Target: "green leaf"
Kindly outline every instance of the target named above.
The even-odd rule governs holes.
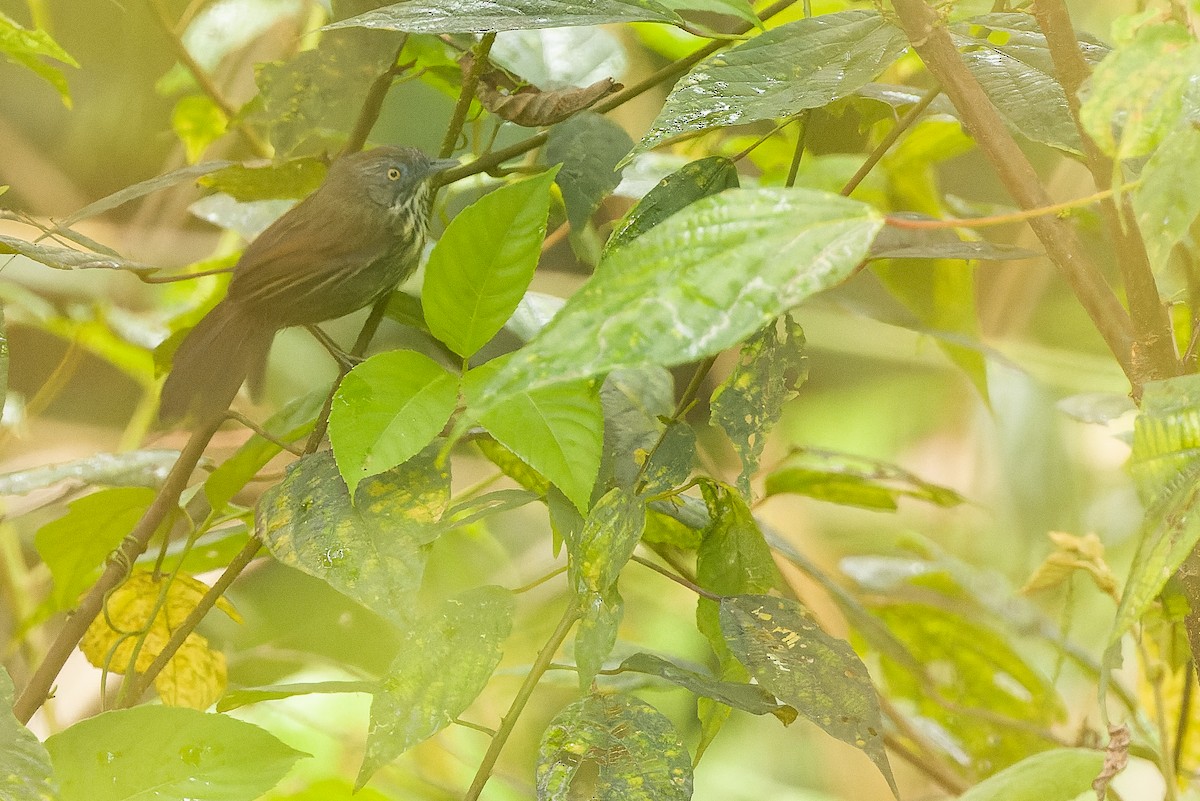
[[[631,241],[697,200],[740,186],[736,165],[731,160],[720,156],[712,156],[689,163],[662,180],[645,195],[615,227],[604,247],[605,254]]]
[[[766,491],[768,496],[787,493],[798,494],[838,504],[894,512],[901,497],[909,497],[943,507],[952,507],[964,503],[965,499],[954,490],[930,483],[897,466],[880,460],[816,449],[805,449],[794,452],[784,464],[766,477]]]
[[[501,658],[501,645],[510,633],[514,608],[513,594],[501,587],[487,586],[473,589],[443,603],[436,611],[423,615],[404,633],[397,657],[382,680],[371,706],[371,724],[364,758],[355,787],[360,789],[379,768],[449,724],[482,692]]]
[[[1164,490],[1186,470],[1200,461],[1200,376],[1181,376],[1161,381],[1147,382],[1144,388],[1140,413],[1135,420],[1130,462],[1130,469],[1143,504],[1148,507],[1162,497]]]
[[[870,255],[871,260],[888,259],[930,259],[976,261],[980,260],[999,261],[1032,259],[1041,256],[1040,252],[1005,243],[997,243],[984,240],[962,240],[955,231],[943,230],[938,231],[905,229],[894,226],[886,226],[872,243]],[[932,219],[921,215],[897,213],[890,216],[895,218]],[[903,269],[913,272],[921,272],[921,268],[906,264]]]
[[[297,158],[262,167],[250,167],[239,164],[229,166],[204,176],[198,181],[201,185],[229,195],[239,202],[279,199],[302,199],[317,189],[323,181],[327,171],[326,163],[316,158]]]
[[[217,712],[224,712],[252,704],[274,700],[281,700],[304,695],[321,694],[370,693],[376,689],[376,683],[364,681],[327,681],[289,684],[265,687],[234,689],[227,692],[216,704]]]
[[[1100,773],[1106,757],[1101,751],[1078,748],[1060,748],[1034,754],[973,786],[960,796],[958,801],[1071,801],[1091,790],[1093,781]]]
[[[1179,180],[1180,175],[1192,175],[1200,171],[1200,131],[1191,122],[1184,122],[1165,136],[1142,170],[1139,185],[1132,193],[1133,205],[1152,269],[1159,275],[1166,269],[1172,249],[1186,238],[1190,228],[1200,214],[1200,193],[1194,192],[1187,182]]]
[[[4,787],[5,801],[56,801],[57,790],[49,754],[35,735],[18,721],[11,711],[14,700],[14,689],[12,681],[6,670],[0,667],[0,741],[6,744],[0,751],[0,786]]]
[[[100,485],[112,487],[156,487],[160,485],[179,456],[179,452],[174,450],[139,450],[113,454],[101,453],[63,463],[32,468],[0,475],[0,495],[22,495],[66,481],[76,481],[88,485]]]
[[[703,358],[738,343],[812,294],[846,280],[861,261],[883,220],[868,206],[839,196],[804,190],[732,190],[696,202],[604,259],[593,277],[578,290],[536,338],[509,358],[471,397],[476,414],[514,394],[606,373],[618,368],[650,365],[671,366]]]
[[[600,498],[588,513],[578,540],[568,542],[572,583],[579,593],[601,593],[614,586],[621,571],[632,555],[645,526],[645,507],[640,499],[621,489],[613,489]]]
[[[1090,91],[1080,110],[1080,121],[1103,152],[1120,160],[1149,155],[1164,137],[1177,128],[1187,109],[1195,105],[1194,76],[1200,72],[1200,46],[1187,28],[1180,23],[1171,22],[1141,27],[1133,41],[1112,51],[1094,71],[1090,79]]]
[[[431,34],[468,33],[599,25],[627,22],[648,21],[681,24],[682,20],[669,9],[654,0],[502,0],[424,0],[418,4],[401,2],[326,26],[332,28],[359,26],[368,28]]]
[[[653,366],[640,369],[622,369],[611,372],[600,387],[600,398],[604,415],[604,444],[600,472],[602,483],[612,481],[617,486],[632,491],[646,455],[662,435],[663,427],[660,419],[671,415],[674,405],[674,381],[669,371]]]
[[[65,229],[82,220],[105,213],[124,204],[143,197],[154,192],[163,190],[230,166],[234,163],[227,161],[213,161],[186,166],[131,185],[89,204],[61,221],[57,227]]]
[[[687,801],[692,795],[692,766],[687,750],[670,721],[650,705],[632,696],[619,694],[591,694],[567,706],[555,717],[541,739],[536,772],[538,801],[565,801],[582,798],[598,801]]]
[[[653,452],[636,454],[635,458],[645,463],[641,481],[635,489],[644,496],[669,492],[685,484],[690,477],[696,462],[696,433],[690,425],[678,420],[672,420],[666,426]]]
[[[753,10],[748,0],[663,0],[665,5],[676,11],[700,11],[737,17],[760,28],[762,24]]]
[[[669,661],[647,653],[637,653],[620,663],[619,669],[657,676],[684,688],[697,695],[715,700],[727,706],[757,715],[770,714],[777,715],[786,726],[796,718],[796,711],[790,707],[782,705],[769,693],[760,686],[755,684],[721,681],[712,677],[682,668]]]
[[[53,611],[73,607],[82,592],[89,587],[101,571],[106,558],[131,531],[155,497],[155,490],[139,487],[119,487],[100,491],[71,502],[65,515],[42,526],[34,536],[35,547],[54,578],[54,588],[47,600]]]
[[[1021,13],[995,13],[978,16],[951,27],[951,37],[968,68],[976,78],[1000,113],[1014,130],[1033,141],[1077,153],[1083,148],[1064,92],[1056,77],[1048,45],[1034,16]],[[1092,65],[1098,64],[1109,51],[1106,47],[1083,37],[1077,42],[1081,55]]]
[[[577,678],[581,691],[586,692],[616,644],[619,627],[624,611],[624,601],[614,585],[604,592],[585,592],[579,599],[582,613],[577,625],[574,648]]]
[[[45,742],[61,786],[60,801],[128,801],[132,799],[185,798],[197,801],[253,801],[276,784],[304,753],[289,747],[258,726],[218,714],[207,714],[182,707],[144,706],[108,712],[78,722]]]
[[[470,357],[503,327],[522,299],[537,266],[546,229],[550,200],[549,188],[558,171],[553,168],[533,178],[509,184],[487,194],[455,216],[435,246],[426,267],[422,296],[424,317],[432,334],[465,359]]]
[[[546,385],[523,392],[514,392],[500,403],[487,407],[477,414],[478,421],[500,442],[535,470],[551,481],[583,512],[587,509],[599,466],[603,441],[603,418],[595,384],[589,381],[577,381],[569,384]],[[489,380],[496,370],[493,362],[468,372],[464,386],[469,411],[478,411],[471,405],[478,385]]]
[[[701,62],[674,87],[652,127],[635,148],[634,153],[644,152],[679,134],[716,127],[791,116],[803,110],[822,107],[857,90],[889,66],[908,46],[903,33],[874,11],[852,10],[812,17],[781,25],[729,50],[713,55]]]
[[[457,406],[458,379],[423,354],[414,351],[398,350],[378,354],[358,365],[345,376],[335,392],[329,419],[329,436],[340,473],[355,499],[362,479],[384,472],[403,463],[426,447],[441,431]]]
[[[561,190],[569,221],[574,232],[582,232],[599,203],[621,182],[621,172],[616,167],[633,145],[629,135],[616,123],[596,113],[584,111],[551,128],[543,154],[544,163],[562,165],[555,179]]]
[[[0,53],[4,54],[9,62],[25,67],[49,83],[57,90],[64,105],[70,108],[72,104],[68,85],[64,76],[59,70],[42,61],[39,57],[47,57],[73,67],[80,66],[45,30],[27,30],[4,14],[0,13]]]
[[[757,469],[767,434],[781,419],[784,404],[796,396],[798,388],[807,378],[807,358],[804,354],[805,340],[802,329],[788,314],[770,324],[743,345],[738,363],[730,374],[712,393],[710,419],[725,431],[742,461],[742,469],[738,479],[738,490],[746,497],[750,497],[750,478]]]
[[[760,685],[831,735],[864,751],[880,770],[895,795],[899,796],[884,747],[882,723],[878,700],[865,666],[845,641],[832,637],[820,629],[801,605],[793,601],[765,595],[739,595],[725,598],[720,605],[720,625],[729,647]]]
[[[208,95],[187,95],[177,101],[172,112],[172,128],[185,147],[187,163],[194,163],[199,159],[210,144],[226,132],[228,118]]]
[[[476,439],[476,444],[485,457],[501,470],[504,475],[516,481],[519,485],[540,496],[546,496],[551,487],[549,482],[546,478],[523,461],[510,450],[495,440],[488,438]]]
[[[316,577],[405,630],[412,625],[413,609],[427,555],[427,545],[437,533],[436,523],[449,500],[449,472],[436,466],[436,445],[401,466],[361,482],[357,503],[353,503],[328,450],[302,458],[290,467],[283,481],[263,494],[256,515],[256,532],[277,560]]]
[[[140,274],[149,274],[157,272],[159,268],[107,254],[82,251],[65,247],[32,243],[10,236],[0,235],[0,254],[18,254],[49,267],[62,270],[87,269],[100,269],[127,270]]]

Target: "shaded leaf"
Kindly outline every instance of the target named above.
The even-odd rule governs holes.
[[[584,592],[580,597],[581,616],[577,624],[574,645],[574,654],[580,691],[586,692],[615,645],[624,610],[623,600],[615,585],[605,590]]]
[[[426,356],[415,351],[395,350],[378,354],[358,365],[345,376],[335,391],[329,417],[329,436],[339,471],[355,499],[362,479],[381,473],[403,463],[424,449],[438,436],[457,406],[458,379]]]
[[[317,189],[326,175],[327,165],[318,158],[298,158],[260,167],[234,164],[204,176],[197,182],[201,185],[226,194],[240,202],[276,199],[302,199]]]
[[[701,62],[675,86],[651,128],[635,148],[634,153],[650,150],[670,138],[691,131],[791,116],[805,109],[822,107],[857,90],[890,65],[908,46],[903,33],[874,11],[849,10],[812,17],[781,25],[729,50],[713,55]]]
[[[489,54],[490,62],[510,72],[524,81],[546,90],[588,86],[607,78],[620,79],[627,69],[627,59],[620,38],[605,28],[592,26],[513,30],[499,33]]]
[[[682,668],[662,658],[646,653],[638,653],[623,660],[619,668],[623,671],[632,671],[660,677],[686,689],[697,695],[712,699],[730,707],[757,715],[774,714],[787,726],[796,718],[796,711],[790,707],[782,705],[768,692],[756,684],[721,681],[712,677]]]
[[[526,127],[540,127],[553,125],[591,106],[604,97],[623,88],[610,77],[602,78],[585,87],[550,90],[543,90],[533,85],[515,80],[503,70],[491,69],[480,75],[476,93],[478,100],[488,111],[507,121]],[[469,52],[460,61],[464,75],[471,71],[475,59]]]
[[[796,396],[799,388],[807,379],[807,358],[804,354],[805,342],[803,331],[790,315],[785,314],[780,320],[769,325],[742,345],[739,361],[730,374],[714,391],[711,398],[710,419],[725,431],[743,464],[738,480],[738,490],[746,497],[750,497],[750,478],[757,469],[767,434],[780,420],[784,405]]]
[[[81,220],[96,216],[154,192],[163,190],[230,166],[235,163],[230,161],[212,161],[182,167],[137,183],[117,191],[88,205],[59,222],[59,228],[68,228]]]
[[[1100,773],[1104,760],[1104,753],[1095,750],[1078,748],[1060,748],[1034,754],[996,774],[970,788],[959,797],[959,801],[1071,801],[1092,788],[1092,780]]]
[[[965,499],[954,490],[930,483],[895,465],[875,459],[815,449],[802,449],[794,452],[784,464],[766,477],[766,495],[789,493],[799,494],[834,503],[888,511],[895,510],[901,497],[909,497],[944,507],[951,507],[964,503]]]
[[[437,610],[421,616],[403,635],[398,654],[375,693],[371,709],[371,722],[364,759],[355,784],[360,789],[379,768],[449,724],[482,692],[501,657],[501,646],[511,630],[514,600],[510,592],[500,587],[486,586],[470,590],[443,603]]]
[[[44,56],[74,67],[80,66],[46,31],[39,29],[25,29],[8,16],[0,13],[0,50],[9,62],[25,67],[52,85],[58,92],[63,102],[69,109],[72,105],[68,84],[60,70],[41,60]]]
[[[947,230],[936,231],[908,229],[889,225],[882,229],[872,244],[869,258],[873,260],[880,259],[946,259],[972,261],[976,260],[999,261],[1028,259],[1039,257],[1042,253],[1006,243],[994,243],[983,240],[962,240],[955,231]],[[914,219],[932,219],[917,215],[892,215]]]
[[[606,377],[600,389],[600,398],[604,415],[604,444],[600,473],[602,482],[610,481],[627,490],[633,490],[646,455],[659,439],[663,430],[660,418],[670,416],[674,405],[674,382],[670,371],[657,367],[651,366],[640,369],[616,369]]]
[[[473,355],[503,327],[520,303],[538,265],[550,203],[550,186],[559,170],[553,168],[537,176],[505,185],[483,196],[454,217],[436,244],[426,266],[422,297],[424,318],[432,334],[465,359]]]
[[[696,433],[689,424],[673,419],[666,426],[652,451],[635,453],[635,459],[643,464],[641,480],[635,488],[641,495],[648,496],[671,491],[686,483],[690,477],[696,461]]]
[[[632,555],[645,526],[645,508],[641,499],[616,487],[608,492],[598,500],[586,517],[577,541],[568,541],[572,583],[579,593],[602,593],[614,586],[621,571]]]
[[[557,714],[544,734],[539,750],[536,778],[539,801],[564,801],[585,797],[597,801],[688,801],[692,791],[692,766],[688,753],[669,719],[641,700],[625,694],[591,694],[567,706]]]
[[[179,456],[179,452],[174,450],[140,450],[118,453],[101,453],[67,462],[22,470],[0,475],[0,495],[22,495],[66,481],[76,481],[89,485],[100,485],[112,487],[156,487],[162,482]]]
[[[62,270],[85,269],[102,269],[127,270],[140,274],[149,274],[157,272],[159,268],[106,254],[89,252],[53,245],[36,244],[5,235],[0,235],[0,254],[18,254],[49,267]]]
[[[828,194],[795,190],[734,190],[697,201],[605,258],[591,279],[569,299],[552,321],[526,346],[512,355],[470,398],[475,414],[512,394],[609,372],[617,368],[650,365],[670,366],[702,358],[736,344],[811,295],[848,277],[861,260],[881,223],[874,211],[859,202]]]
[[[899,796],[884,747],[881,715],[876,695],[865,666],[845,641],[834,638],[822,631],[798,602],[763,595],[740,595],[726,598],[720,603],[720,625],[731,650],[763,687],[831,735],[864,751],[881,771],[895,795]]]
[[[1166,134],[1147,162],[1141,173],[1139,185],[1132,191],[1132,201],[1152,269],[1159,275],[1167,266],[1172,249],[1186,238],[1190,228],[1200,214],[1200,193],[1193,192],[1187,182],[1179,180],[1180,175],[1191,175],[1200,169],[1200,130],[1190,121],[1176,127]]]
[[[6,744],[0,751],[0,781],[3,785],[6,801],[54,801],[58,797],[57,789],[49,754],[36,735],[20,723],[12,713],[14,698],[14,689],[12,681],[6,670],[0,667],[0,741]]]
[[[327,26],[333,28],[357,26],[376,29],[436,34],[457,33],[479,33],[537,28],[602,25],[622,22],[651,21],[675,23],[681,22],[677,15],[654,0],[502,0],[426,0],[418,4],[404,2],[391,5]]]
[[[522,489],[504,489],[482,494],[457,504],[446,511],[440,523],[440,527],[445,530],[469,525],[477,521],[502,512],[520,508],[540,499],[544,495]]]
[[[620,183],[621,175],[617,165],[633,144],[625,130],[606,117],[590,112],[582,112],[552,128],[542,154],[545,163],[562,165],[555,179],[562,192],[568,218],[573,230],[582,232],[600,201]]]
[[[302,458],[290,467],[284,481],[264,493],[257,510],[255,530],[278,561],[319,578],[403,629],[411,626],[415,596],[424,570],[428,544],[437,533],[436,524],[449,499],[449,474],[445,468],[436,467],[436,445],[398,467],[360,483],[357,502],[353,504],[330,452],[324,451]]]
[[[110,711],[81,721],[45,741],[61,786],[60,801],[126,801],[137,798],[188,798],[197,801],[252,801],[274,786],[305,753],[294,750],[257,726],[222,715],[161,706],[142,706],[129,709]]]
[[[605,245],[605,253],[629,242],[695,201],[740,186],[736,165],[731,160],[720,156],[713,156],[691,162],[665,178],[645,195],[615,227]]]

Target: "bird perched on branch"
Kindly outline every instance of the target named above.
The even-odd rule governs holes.
[[[246,377],[262,372],[275,332],[286,327],[313,324],[347,315],[384,296],[415,270],[426,239],[434,175],[457,164],[454,160],[434,160],[415,148],[384,146],[340,158],[331,165],[323,185],[281,217],[248,246],[234,268],[227,294],[185,337],[175,353],[173,367],[163,387],[159,416],[161,423],[207,424],[224,415]]]

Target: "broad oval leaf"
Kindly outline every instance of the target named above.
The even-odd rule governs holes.
[[[449,724],[470,705],[483,689],[501,659],[501,645],[510,632],[515,603],[511,592],[495,585],[472,589],[443,603],[439,608],[421,617],[403,635],[397,657],[374,693],[366,751],[355,787],[360,789],[379,768]]]
[[[335,393],[329,417],[329,436],[340,473],[354,498],[362,480],[397,466],[423,450],[441,431],[456,409],[458,379],[422,353],[400,350],[381,353],[358,365],[345,376]]]
[[[682,25],[682,20],[668,8],[652,0],[423,0],[419,3],[403,2],[387,6],[326,26],[330,28],[357,27],[431,34],[471,33],[598,25],[626,22],[663,22]]]
[[[14,690],[12,680],[5,669],[0,668],[0,741],[6,744],[0,751],[0,775],[8,801],[54,801],[57,797],[57,788],[49,755],[45,747],[32,732],[18,721],[11,711],[14,699]]]
[[[724,598],[720,605],[720,626],[731,650],[763,687],[831,735],[864,751],[880,770],[895,795],[899,796],[884,746],[881,717],[878,700],[865,666],[846,642],[826,634],[797,602],[765,595],[740,595]]]
[[[260,538],[278,561],[321,579],[403,629],[411,625],[415,598],[426,563],[426,546],[438,533],[435,525],[449,499],[450,473],[436,465],[436,445],[398,467],[363,481],[353,504],[330,452],[325,451],[306,456],[291,466],[284,480],[264,494],[258,506],[255,527]]]
[[[60,784],[60,801],[128,801],[135,798],[185,798],[200,801],[253,801],[275,785],[304,753],[291,748],[257,726],[222,715],[161,706],[144,706],[107,712],[79,722],[45,740]]]
[[[1104,752],[1077,748],[1060,748],[1034,754],[973,786],[959,797],[959,801],[1071,801],[1092,789],[1092,782],[1100,773],[1105,761]]]
[[[604,259],[591,279],[569,299],[555,318],[525,347],[513,354],[492,376],[470,388],[467,401],[476,416],[515,394],[606,373],[618,368],[651,365],[672,366],[714,354],[737,343],[810,296],[851,276],[883,222],[868,205],[832,194],[798,189],[731,190],[696,202]]]
[[[504,186],[486,195],[456,215],[431,252],[425,272],[422,301],[425,319],[432,334],[465,359],[470,357],[503,327],[522,299],[537,266],[546,229],[550,200],[549,188],[559,170],[553,168],[535,177]]]
[[[562,165],[555,179],[561,190],[569,221],[574,231],[583,231],[601,200],[617,187],[621,179],[620,162],[632,145],[632,141],[624,129],[610,119],[593,112],[581,112],[551,129],[543,154],[545,163]]]
[[[645,702],[630,695],[593,693],[571,704],[557,714],[542,737],[536,771],[538,801],[564,801],[585,797],[597,801],[688,801],[692,792],[692,765],[687,750],[669,719]]]
[[[675,86],[650,130],[633,151],[644,152],[679,134],[715,127],[790,116],[803,110],[821,107],[850,94],[874,78],[904,51],[908,44],[902,32],[874,11],[852,10],[812,17],[781,25],[727,51],[716,54],[701,62]]]

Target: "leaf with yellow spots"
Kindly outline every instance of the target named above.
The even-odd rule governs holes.
[[[135,573],[107,598],[105,613],[95,618],[79,646],[92,664],[118,674],[145,671],[164,648],[174,632],[179,627],[209,589],[205,584],[183,574],[169,578],[145,571]],[[221,696],[226,684],[225,655],[209,648],[206,638],[193,632],[187,636],[183,644],[156,679],[155,685],[164,703],[205,710]],[[215,605],[239,623],[242,619],[229,601],[222,597]]]
[[[865,667],[848,643],[824,633],[798,602],[765,595],[740,595],[724,598],[720,605],[720,625],[732,652],[743,663],[760,685],[831,735],[864,751],[880,770],[895,795],[899,796],[884,746],[878,698]]]
[[[538,801],[564,801],[581,798],[598,801],[686,801],[691,797],[693,780],[691,759],[671,721],[652,706],[631,695],[593,693],[567,706],[554,719],[543,735],[536,771]]]

